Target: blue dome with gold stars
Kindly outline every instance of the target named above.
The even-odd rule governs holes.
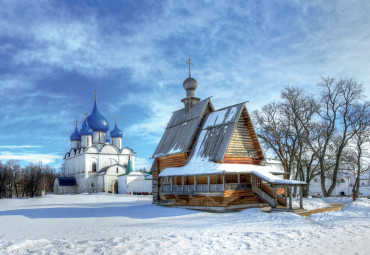
[[[109,130],[109,126],[108,122],[104,116],[100,114],[100,113],[98,110],[96,100],[95,102],[93,110],[93,111],[87,118],[87,123],[90,128],[94,131],[99,131],[106,132]]]
[[[70,136],[70,140],[73,141],[81,141],[81,137],[78,131],[77,126],[76,127],[74,133]]]
[[[116,122],[115,127],[110,133],[110,136],[113,138],[121,137],[123,136],[123,132],[117,127],[117,123]]]
[[[81,136],[86,135],[93,135],[93,130],[88,126],[86,118],[83,122],[81,130],[80,129],[79,133]]]

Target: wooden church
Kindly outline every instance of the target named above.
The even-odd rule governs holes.
[[[295,185],[304,185],[304,182],[289,180],[280,178],[276,175],[284,174],[273,167],[263,166],[264,156],[245,104],[242,103],[215,110],[209,98],[202,100],[195,97],[195,90],[197,86],[197,81],[191,77],[189,57],[189,77],[184,81],[183,86],[186,91],[186,98],[182,99],[184,108],[174,112],[160,141],[153,155],[154,160],[151,171],[153,172],[153,202],[160,205],[173,206],[179,206],[196,209],[218,209],[222,210],[239,208],[254,207],[267,203],[274,208],[280,205],[292,208],[291,187]],[[286,200],[290,192],[289,205]]]

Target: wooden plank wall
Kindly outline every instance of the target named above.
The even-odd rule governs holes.
[[[226,207],[232,205],[248,204],[252,204],[263,203],[262,199],[261,201],[251,190],[249,191],[226,191],[223,197],[215,196],[198,196],[176,195],[164,195],[160,198],[166,201],[166,205],[179,206],[193,206],[216,207]]]
[[[248,117],[246,111],[244,110],[238,122],[223,161],[223,163],[246,164],[253,164],[260,165],[262,160],[262,153],[258,145],[258,141],[251,122]]]
[[[186,155],[185,153],[177,153],[179,154],[175,154],[158,158],[157,157],[157,161],[159,173],[163,170],[170,167],[180,167],[185,165],[187,156]]]

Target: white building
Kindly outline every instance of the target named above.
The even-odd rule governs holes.
[[[152,192],[152,175],[147,173],[137,172],[130,172],[132,173],[122,175],[118,177],[118,193],[121,194],[131,194],[140,193],[138,194],[146,193],[151,194]]]
[[[356,177],[353,171],[351,171],[351,166],[344,164],[340,166],[342,168],[338,176],[337,183],[332,193],[332,196],[351,196],[353,187],[356,181]],[[370,196],[370,171],[360,176],[360,196]],[[323,195],[320,176],[317,176],[310,182],[309,193],[310,196],[319,196]],[[265,164],[269,166],[273,166],[283,171],[283,167],[281,161],[274,159],[266,159]],[[332,182],[328,177],[325,182],[325,186],[327,190],[331,186]]]
[[[76,193],[109,192],[114,193],[118,193],[118,176],[126,173],[126,169],[128,165],[132,164],[132,171],[135,165],[134,157],[134,151],[127,147],[122,149],[122,132],[117,126],[117,119],[113,130],[108,135],[109,124],[105,117],[99,113],[97,106],[96,97],[92,113],[83,121],[82,127],[79,132],[76,125],[74,133],[70,136],[71,144],[71,150],[65,154],[64,163],[62,167],[64,178],[60,177],[55,179],[54,186],[54,192],[59,194],[68,193],[72,190]],[[74,178],[77,186],[67,188],[66,183],[72,183]],[[69,177],[68,182],[64,181],[65,177]]]

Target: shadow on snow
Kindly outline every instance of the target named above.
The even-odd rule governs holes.
[[[116,203],[85,203],[81,204],[68,205],[69,207],[38,208],[24,209],[19,209],[0,211],[0,216],[9,216],[18,215],[30,218],[89,218],[112,217],[126,217],[138,219],[150,219],[164,217],[184,216],[198,213],[200,212],[178,208],[173,208],[163,207],[151,204],[139,205],[135,205],[123,203],[124,204]],[[63,206],[61,205],[53,205],[56,206]]]

